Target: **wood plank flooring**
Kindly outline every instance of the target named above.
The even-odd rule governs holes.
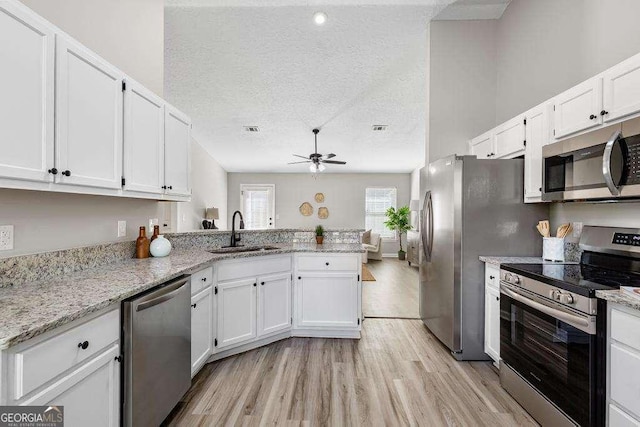
[[[371,260],[367,263],[367,267],[376,278],[376,282],[363,282],[363,312],[366,317],[409,318],[419,318],[419,276],[417,267],[410,267],[406,261],[402,261],[392,258],[385,258],[381,261]]]
[[[206,365],[194,379],[190,390],[164,423],[173,426],[261,425],[350,426],[495,426],[536,425],[526,412],[500,387],[497,374],[489,362],[456,362],[446,348],[417,320],[387,319],[366,319],[363,324],[362,340],[339,339],[293,338]]]

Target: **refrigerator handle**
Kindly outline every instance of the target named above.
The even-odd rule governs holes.
[[[432,192],[428,191],[425,196],[424,206],[422,212],[423,212],[422,225],[423,225],[421,235],[422,240],[422,244],[426,262],[430,262],[431,258],[432,251],[433,237],[433,219],[432,198],[431,193]]]

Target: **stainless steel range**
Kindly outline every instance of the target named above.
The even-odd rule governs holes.
[[[600,426],[605,424],[605,380],[606,304],[595,297],[595,291],[616,289],[623,285],[640,285],[640,230],[602,227],[585,227],[580,242],[583,252],[580,264],[509,264],[501,266],[500,341],[501,368],[500,373],[502,386],[543,426],[579,425],[584,426]]]

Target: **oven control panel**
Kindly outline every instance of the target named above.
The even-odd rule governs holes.
[[[629,246],[640,246],[640,234],[621,233],[615,232],[613,238],[612,243],[617,244]]]

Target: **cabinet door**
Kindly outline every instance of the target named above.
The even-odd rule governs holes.
[[[358,328],[358,283],[357,274],[340,274],[307,273],[299,275],[296,285],[296,327],[323,327],[335,329],[346,328]]]
[[[191,305],[192,309],[191,320],[191,372],[193,376],[205,362],[211,353],[212,335],[212,295],[211,286],[191,298]]]
[[[64,417],[65,425],[74,426],[94,426],[115,427],[120,425],[120,389],[119,385],[120,375],[120,364],[116,359],[119,354],[119,345],[115,345],[79,368],[66,375],[49,387],[28,400],[20,403],[22,405],[35,405],[64,406]]]
[[[284,274],[261,277],[258,278],[258,311],[257,334],[260,336],[288,329],[291,327],[291,319],[292,315],[291,310],[291,276],[288,272]]]
[[[485,290],[485,351],[495,362],[499,362],[500,322],[500,295],[497,289],[486,287]]]
[[[525,114],[526,120],[526,124],[525,128],[526,132],[525,163],[525,201],[540,201],[542,194],[542,146],[549,144],[549,106],[545,104],[531,110]]]
[[[636,113],[640,112],[640,54],[635,56],[611,68],[603,74],[603,109],[602,111],[604,122],[609,122]]]
[[[602,78],[594,78],[566,91],[555,98],[554,107],[554,121],[555,131],[554,135],[556,139],[597,126],[602,124],[602,117],[600,113],[602,109]]]
[[[164,174],[164,101],[133,80],[127,79],[124,97],[124,164],[125,190],[159,194],[163,193]]]
[[[217,330],[218,350],[254,339],[256,335],[256,291],[257,283],[255,278],[227,282],[218,284],[217,309]]]
[[[478,159],[485,159],[494,157],[496,152],[495,147],[495,136],[493,131],[484,134],[471,140],[470,144],[471,146],[471,154],[476,155]]]
[[[123,74],[118,70],[81,45],[69,38],[57,35],[56,43],[56,167],[60,170],[56,178],[57,183],[107,188],[121,188],[122,166],[122,121],[123,109],[122,86]]]
[[[495,136],[496,152],[496,157],[503,158],[516,155],[525,150],[525,135],[524,116],[519,116],[499,126],[496,130]]]
[[[190,140],[191,124],[190,119],[170,105],[165,105],[165,185],[167,194],[188,196],[191,194],[190,181]]]
[[[54,59],[55,43],[53,29],[44,21],[17,3],[0,2],[0,54],[1,61],[0,74],[0,115],[2,122],[0,129],[0,177],[38,181],[51,181],[54,177],[47,172],[54,164]]]

